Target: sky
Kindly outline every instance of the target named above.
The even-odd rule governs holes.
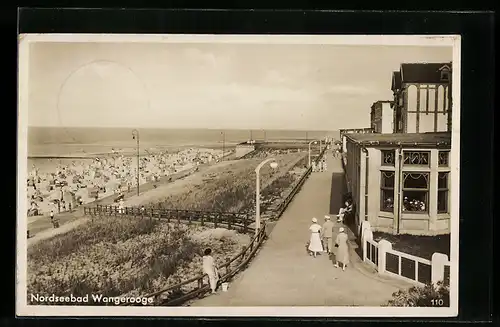
[[[30,45],[29,73],[28,126],[83,127],[191,128],[242,129],[337,130],[343,128],[370,127],[370,105],[377,100],[392,100],[391,77],[402,62],[447,62],[452,60],[452,47],[365,46],[312,44],[159,43],[69,43],[37,42]]]

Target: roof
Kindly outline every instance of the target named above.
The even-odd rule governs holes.
[[[355,143],[362,145],[370,145],[375,146],[380,145],[425,146],[451,146],[451,132],[436,132],[434,133],[392,133],[388,134],[376,133],[358,133],[346,134],[346,137]]]
[[[388,103],[392,103],[392,101],[390,100],[379,100],[375,102],[372,105],[372,110],[377,104]]]
[[[401,74],[401,83],[442,83],[441,76],[441,70],[447,66],[451,71],[452,67],[452,62],[446,63],[403,63],[400,68]]]
[[[394,73],[393,71],[392,84],[391,90],[393,91],[401,88],[401,75],[400,71],[395,71]]]

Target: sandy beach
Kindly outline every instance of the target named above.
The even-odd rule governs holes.
[[[113,152],[106,155],[88,158],[58,159],[47,158],[31,164],[27,181],[28,221],[35,221],[36,217],[49,215],[52,210],[55,214],[73,209],[82,204],[86,204],[105,197],[127,191],[136,186],[137,180],[137,157],[125,155],[119,152]],[[141,185],[150,182],[193,168],[199,165],[219,161],[223,153],[220,149],[200,148],[186,148],[178,151],[161,151],[147,150],[140,156],[139,167],[139,180]],[[231,152],[227,151],[225,156]]]

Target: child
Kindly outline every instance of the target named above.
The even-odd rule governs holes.
[[[210,287],[212,291],[212,294],[216,293],[217,284],[219,279],[217,268],[215,267],[215,263],[213,257],[211,256],[212,250],[209,248],[204,251],[203,262],[203,272],[208,275],[209,279]]]

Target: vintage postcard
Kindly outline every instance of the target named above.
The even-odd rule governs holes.
[[[16,315],[21,316],[217,316],[347,317],[449,317],[458,315],[460,64],[460,36],[395,36],[121,35],[19,35],[18,183]]]

